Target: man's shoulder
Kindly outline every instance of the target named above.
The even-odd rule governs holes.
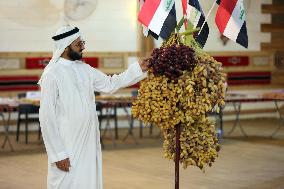
[[[89,64],[85,62],[80,60],[81,61],[76,62],[79,63],[77,65],[81,67],[85,70],[89,72],[91,72],[97,69],[93,67]]]
[[[60,72],[60,71],[62,68],[61,69],[62,65],[55,63],[55,64],[51,66],[51,67],[46,70],[47,73],[51,75],[55,75],[54,76],[61,73]]]
[[[44,75],[47,77],[56,78],[60,76],[60,74],[61,76],[63,72],[62,72],[64,68],[62,65],[63,64],[60,64],[57,62],[55,63],[51,66],[49,67],[45,70],[44,71]]]

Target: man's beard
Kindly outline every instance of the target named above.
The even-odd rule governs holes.
[[[81,60],[82,58],[82,54],[79,53],[75,51],[74,51],[69,45],[67,54],[70,59],[74,61],[77,60]]]

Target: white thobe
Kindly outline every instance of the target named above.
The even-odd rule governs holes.
[[[143,73],[138,63],[131,64],[126,71],[118,75],[108,76],[98,70],[91,67],[89,65],[79,61],[71,61],[60,58],[53,67],[46,71],[41,80],[41,91],[40,112],[39,112],[42,134],[48,157],[48,165],[47,188],[52,189],[103,189],[102,176],[102,162],[100,138],[99,126],[94,97],[94,91],[109,93],[115,92],[117,89],[131,85],[146,77],[146,73]],[[65,172],[60,170],[56,167],[55,162],[62,160],[68,158],[70,159],[71,167],[69,172]]]

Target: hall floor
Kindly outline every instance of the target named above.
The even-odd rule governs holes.
[[[272,140],[269,136],[277,128],[278,124],[277,119],[254,119],[252,120],[243,120],[242,124],[249,136],[248,138],[243,137],[237,128],[233,135],[222,140],[222,149],[219,157],[212,168],[207,168],[205,174],[196,167],[191,167],[185,170],[181,168],[180,175],[180,189],[284,189],[284,126]],[[145,138],[139,139],[137,145],[130,136],[124,143],[121,139],[126,133],[125,129],[119,130],[120,138],[114,147],[110,139],[104,140],[105,146],[103,153],[103,167],[104,189],[174,189],[174,163],[163,158],[162,145],[162,141],[161,137],[157,137],[159,131],[155,128],[153,135],[149,137],[148,128],[144,128],[144,132]],[[19,144],[15,142],[15,138],[11,136],[12,141],[16,151],[11,153],[7,145],[5,149],[0,149],[0,189],[41,189],[46,188],[47,157],[45,153],[43,144],[36,139],[36,133],[30,134],[30,142],[28,145],[24,144],[24,138],[22,134]],[[229,131],[233,123],[234,122],[225,122],[225,134]],[[0,145],[3,142],[4,136],[0,134]],[[134,134],[138,139],[138,129],[135,129]]]

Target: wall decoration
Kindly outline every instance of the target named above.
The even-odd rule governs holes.
[[[47,65],[51,58],[52,57],[28,57],[30,58],[26,58],[26,69],[42,69]]]
[[[19,69],[20,67],[20,59],[14,58],[1,58],[0,61],[0,69]]]
[[[39,77],[37,76],[0,76],[0,91],[29,91],[38,90],[39,88],[39,86],[37,84]]]
[[[260,84],[270,84],[271,82],[271,72],[230,72],[226,75],[228,75],[228,81],[227,81],[229,85],[243,85]]]
[[[225,66],[248,66],[249,64],[249,57],[247,56],[214,56],[214,57],[217,61],[222,63],[224,67]]]
[[[98,68],[99,62],[99,58],[97,57],[85,57],[81,60],[84,62],[90,65],[91,67]]]
[[[124,68],[124,61],[123,57],[104,57],[103,59],[102,57],[101,67],[104,68]]]
[[[254,56],[256,57],[252,57],[252,64],[256,66],[267,66],[269,65],[269,61],[270,57],[268,56]]]

